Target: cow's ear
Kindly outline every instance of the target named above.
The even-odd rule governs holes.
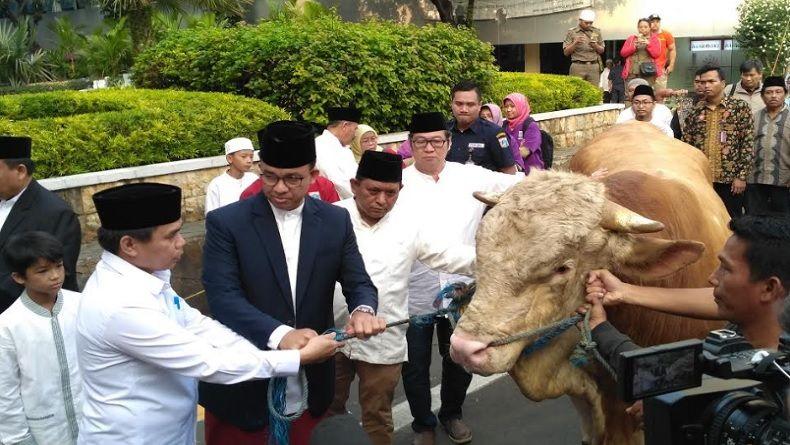
[[[617,266],[615,268],[620,276],[649,280],[661,279],[678,271],[684,267],[697,261],[701,256],[705,248],[704,244],[700,242],[687,240],[669,240],[639,236],[635,236],[630,249],[624,249],[620,255],[615,253]]]
[[[500,193],[493,193],[477,191],[473,192],[473,196],[478,200],[492,207],[496,205],[499,201],[502,194]]]

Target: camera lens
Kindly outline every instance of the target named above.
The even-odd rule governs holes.
[[[735,445],[744,444],[787,444],[786,440],[790,437],[790,431],[787,423],[780,418],[781,414],[780,408],[775,404],[754,394],[742,391],[735,391],[724,396],[711,407],[711,420],[706,441],[706,445],[730,444]]]

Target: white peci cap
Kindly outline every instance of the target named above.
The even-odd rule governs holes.
[[[228,141],[224,144],[225,154],[227,155],[243,150],[254,150],[253,144],[250,139],[242,137],[238,137],[240,138],[235,138]]]
[[[593,10],[589,9],[585,9],[580,12],[579,19],[580,20],[588,22],[594,22],[595,20],[595,13]]]

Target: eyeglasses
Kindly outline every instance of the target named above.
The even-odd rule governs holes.
[[[305,177],[298,175],[288,175],[281,177],[272,173],[264,172],[261,176],[263,183],[268,186],[275,186],[282,180],[285,185],[289,188],[297,187],[297,186],[301,185],[305,178]]]
[[[632,105],[635,106],[646,106],[651,105],[655,102],[654,101],[650,101],[648,100],[646,101],[632,101]]]
[[[416,138],[412,140],[412,144],[415,148],[419,149],[423,149],[427,147],[429,142],[433,148],[438,149],[443,148],[448,139],[438,138],[429,139],[423,138]]]

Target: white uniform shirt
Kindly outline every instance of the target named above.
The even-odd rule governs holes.
[[[12,198],[8,200],[4,200],[0,201],[0,230],[1,230],[7,219],[13,207],[18,200],[21,195],[23,194],[27,187],[26,187]]]
[[[195,443],[197,379],[213,383],[231,384],[255,378],[295,375],[299,367],[299,351],[260,351],[242,337],[192,308],[172,291],[169,284],[170,271],[158,271],[150,274],[105,251],[84,289],[77,318],[77,341],[79,365],[83,375],[84,401],[78,444],[170,445]]]
[[[11,444],[72,444],[76,442],[82,403],[82,383],[77,361],[77,351],[75,339],[76,319],[80,294],[62,289],[51,312],[31,300],[25,291],[0,317],[0,443]]]
[[[372,227],[362,219],[354,198],[334,203],[348,210],[365,268],[378,291],[378,316],[389,322],[408,318],[409,275],[414,262],[418,259],[432,268],[471,276],[475,257],[474,246],[453,244],[438,234],[428,234],[422,230],[413,215],[407,213],[399,204]],[[395,364],[407,361],[406,324],[388,329],[383,333],[365,340],[349,339],[342,352],[351,359],[378,364]],[[348,311],[343,294],[335,293],[335,311],[346,318],[337,321],[339,326],[345,325],[348,317]]]
[[[652,118],[650,124],[656,127],[666,135],[674,138],[674,132],[670,126],[661,120],[656,118],[655,112]],[[618,124],[632,121],[636,120],[634,116],[634,118],[620,122]]]
[[[474,247],[476,232],[486,206],[471,195],[476,191],[491,192],[502,192],[524,178],[523,172],[513,175],[492,171],[475,165],[446,162],[437,182],[432,176],[419,172],[414,165],[403,170],[403,187],[397,205],[402,205],[415,221],[431,233],[441,233],[452,242]],[[410,312],[413,315],[425,313],[435,310],[432,305],[435,294],[419,294],[411,283]],[[442,285],[463,278],[439,273],[439,279]],[[412,277],[426,274],[421,263],[417,263],[412,273]]]
[[[673,113],[666,105],[656,102],[653,110],[651,123],[661,128],[662,124],[668,128],[671,124]],[[632,107],[627,107],[621,111],[616,120],[615,124],[626,122],[631,120],[635,120],[635,116]]]
[[[316,167],[319,171],[320,175],[328,179],[334,183],[337,192],[342,200],[352,197],[350,185],[350,179],[355,178],[357,170],[357,165],[352,152],[348,147],[344,147],[340,142],[337,137],[328,130],[324,130],[323,134],[315,138],[316,152]]]
[[[205,205],[205,213],[220,207],[239,201],[241,193],[259,178],[256,174],[247,171],[240,179],[236,179],[226,172],[212,179],[207,187]]]

